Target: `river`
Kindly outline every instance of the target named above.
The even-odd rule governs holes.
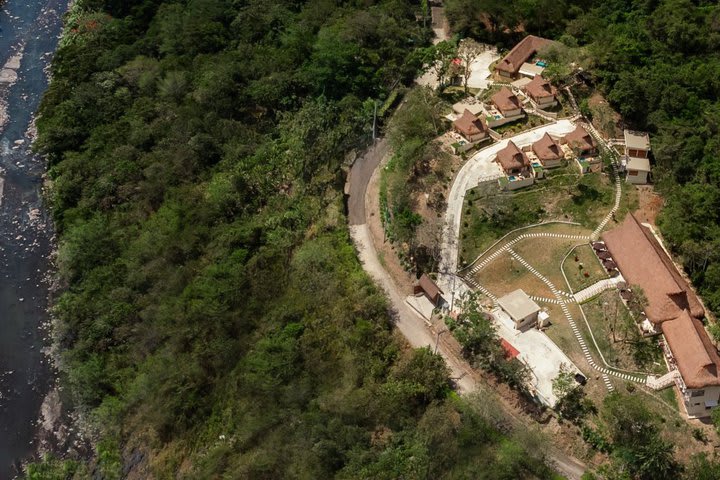
[[[46,70],[56,47],[61,29],[62,14],[67,8],[69,0],[6,0],[0,8],[0,169],[0,327],[0,480],[13,478],[20,460],[35,452],[37,425],[41,404],[53,381],[54,375],[43,350],[49,345],[48,316],[48,277],[53,240],[52,226],[42,200],[41,189],[46,166],[44,160],[31,152],[32,120],[48,82]]]

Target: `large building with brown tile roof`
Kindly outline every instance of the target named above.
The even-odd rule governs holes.
[[[522,65],[533,57],[537,52],[554,43],[550,40],[532,35],[528,35],[517,44],[513,48],[506,56],[497,63],[496,69],[501,76],[512,78],[517,78]]]
[[[555,105],[556,101],[555,97],[557,92],[550,82],[540,75],[536,75],[529,83],[525,84],[522,88],[533,101],[535,101],[540,108],[546,108]]]
[[[564,157],[564,153],[560,145],[546,132],[539,140],[532,144],[531,148],[533,152],[538,158],[544,167],[549,168],[560,166]]]
[[[578,124],[574,130],[563,137],[563,142],[570,146],[571,148],[579,157],[592,156],[598,154],[597,143],[590,133],[587,132],[583,126]]]
[[[476,116],[467,109],[465,109],[462,115],[453,122],[453,129],[460,134],[470,142],[475,142],[485,138],[488,134],[488,129],[484,120]]]
[[[522,114],[522,104],[516,95],[507,87],[503,87],[491,97],[491,103],[506,117],[513,117]]]
[[[645,315],[662,333],[681,377],[679,384],[687,413],[692,417],[701,417],[709,415],[711,409],[720,402],[720,358],[701,322],[705,312],[701,302],[649,228],[641,224],[631,213],[621,225],[603,235],[603,239],[628,284],[640,286],[647,300]]]

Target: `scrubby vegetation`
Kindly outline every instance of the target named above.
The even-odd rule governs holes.
[[[197,0],[186,2],[151,0],[118,1],[78,0],[69,16],[66,33],[53,64],[53,81],[41,107],[39,149],[50,157],[49,199],[59,235],[58,273],[67,287],[55,306],[64,380],[73,403],[91,424],[96,440],[92,465],[48,459],[29,468],[28,478],[122,478],[131,467],[147,478],[487,478],[550,477],[542,448],[525,451],[521,440],[496,429],[497,419],[483,417],[470,403],[452,397],[445,363],[427,349],[407,350],[392,336],[392,319],[385,300],[362,271],[349,240],[342,206],[343,164],[348,150],[365,146],[370,135],[375,102],[392,104],[398,95],[389,93],[416,74],[415,49],[428,43],[430,30],[414,17],[420,6],[394,0],[363,3]]]

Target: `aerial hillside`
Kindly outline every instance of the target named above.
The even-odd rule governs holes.
[[[428,43],[431,33],[418,17],[420,6],[401,0],[362,3],[204,0],[182,2],[153,0],[121,1],[79,0],[74,5],[52,68],[53,81],[41,107],[39,149],[49,156],[49,199],[59,235],[58,269],[65,288],[55,307],[62,376],[69,403],[81,413],[93,441],[92,458],[61,463],[50,458],[30,468],[30,478],[425,478],[462,477],[485,478],[552,477],[539,447],[526,454],[527,433],[498,432],[498,417],[483,415],[474,404],[451,395],[448,373],[441,359],[426,349],[411,351],[392,334],[392,316],[383,297],[362,271],[348,237],[341,196],[347,154],[368,144],[375,101],[382,103],[394,88],[409,82],[419,68],[414,51]]]
[[[502,1],[448,0],[447,5],[448,16],[455,31],[504,46],[511,46],[526,32],[559,40],[569,49],[563,60],[585,67],[587,81],[607,98],[613,108],[622,115],[626,126],[651,132],[656,165],[654,180],[667,202],[658,222],[662,231],[710,308],[716,312],[720,311],[720,261],[718,243],[720,236],[720,176],[718,172],[718,125],[720,121],[718,72],[720,68],[717,52],[720,47],[720,9],[716,2],[681,0],[638,2],[620,0],[552,2],[536,0],[516,4]]]

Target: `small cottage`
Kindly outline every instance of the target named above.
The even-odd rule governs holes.
[[[523,290],[518,289],[502,297],[497,300],[498,305],[508,314],[513,321],[517,330],[521,330],[536,323],[538,319],[538,315],[541,309]]]

